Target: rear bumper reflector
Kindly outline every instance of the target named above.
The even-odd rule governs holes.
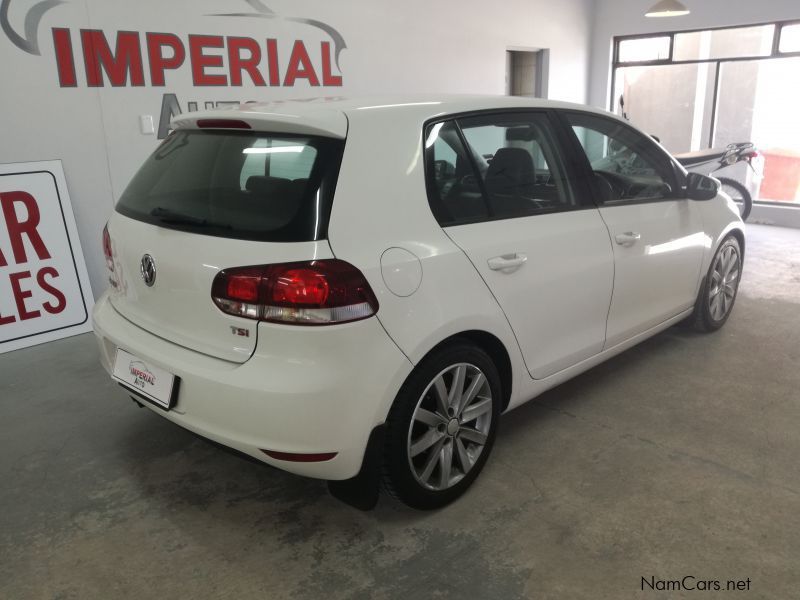
[[[278,460],[293,462],[323,462],[333,459],[337,454],[336,452],[320,453],[291,453],[267,450],[261,449],[265,454],[271,458]]]

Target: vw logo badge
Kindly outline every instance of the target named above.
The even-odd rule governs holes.
[[[154,260],[151,255],[146,254],[141,258],[140,271],[143,281],[148,287],[152,287],[154,285],[156,278],[156,268]]]

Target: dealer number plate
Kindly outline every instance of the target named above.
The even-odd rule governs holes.
[[[122,349],[117,349],[113,372],[114,378],[126,387],[139,395],[165,409],[170,409],[174,403],[177,380],[176,376],[137,357]]]

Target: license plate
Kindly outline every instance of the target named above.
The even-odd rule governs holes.
[[[134,392],[141,397],[154,403],[160,407],[168,410],[173,406],[177,393],[179,378],[165,370],[155,366],[144,360],[122,349],[117,349],[113,372],[114,378],[126,388]]]

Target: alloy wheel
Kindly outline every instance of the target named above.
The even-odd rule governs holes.
[[[480,368],[468,363],[459,363],[450,366],[439,373],[428,385],[418,401],[412,417],[407,440],[407,456],[414,477],[425,488],[436,491],[449,489],[463,479],[476,463],[486,444],[492,424],[493,400],[489,381]]]
[[[711,317],[716,321],[722,320],[729,312],[733,304],[737,289],[740,269],[740,256],[734,244],[728,244],[721,249],[716,258],[711,277],[711,283],[708,296],[709,310]]]

